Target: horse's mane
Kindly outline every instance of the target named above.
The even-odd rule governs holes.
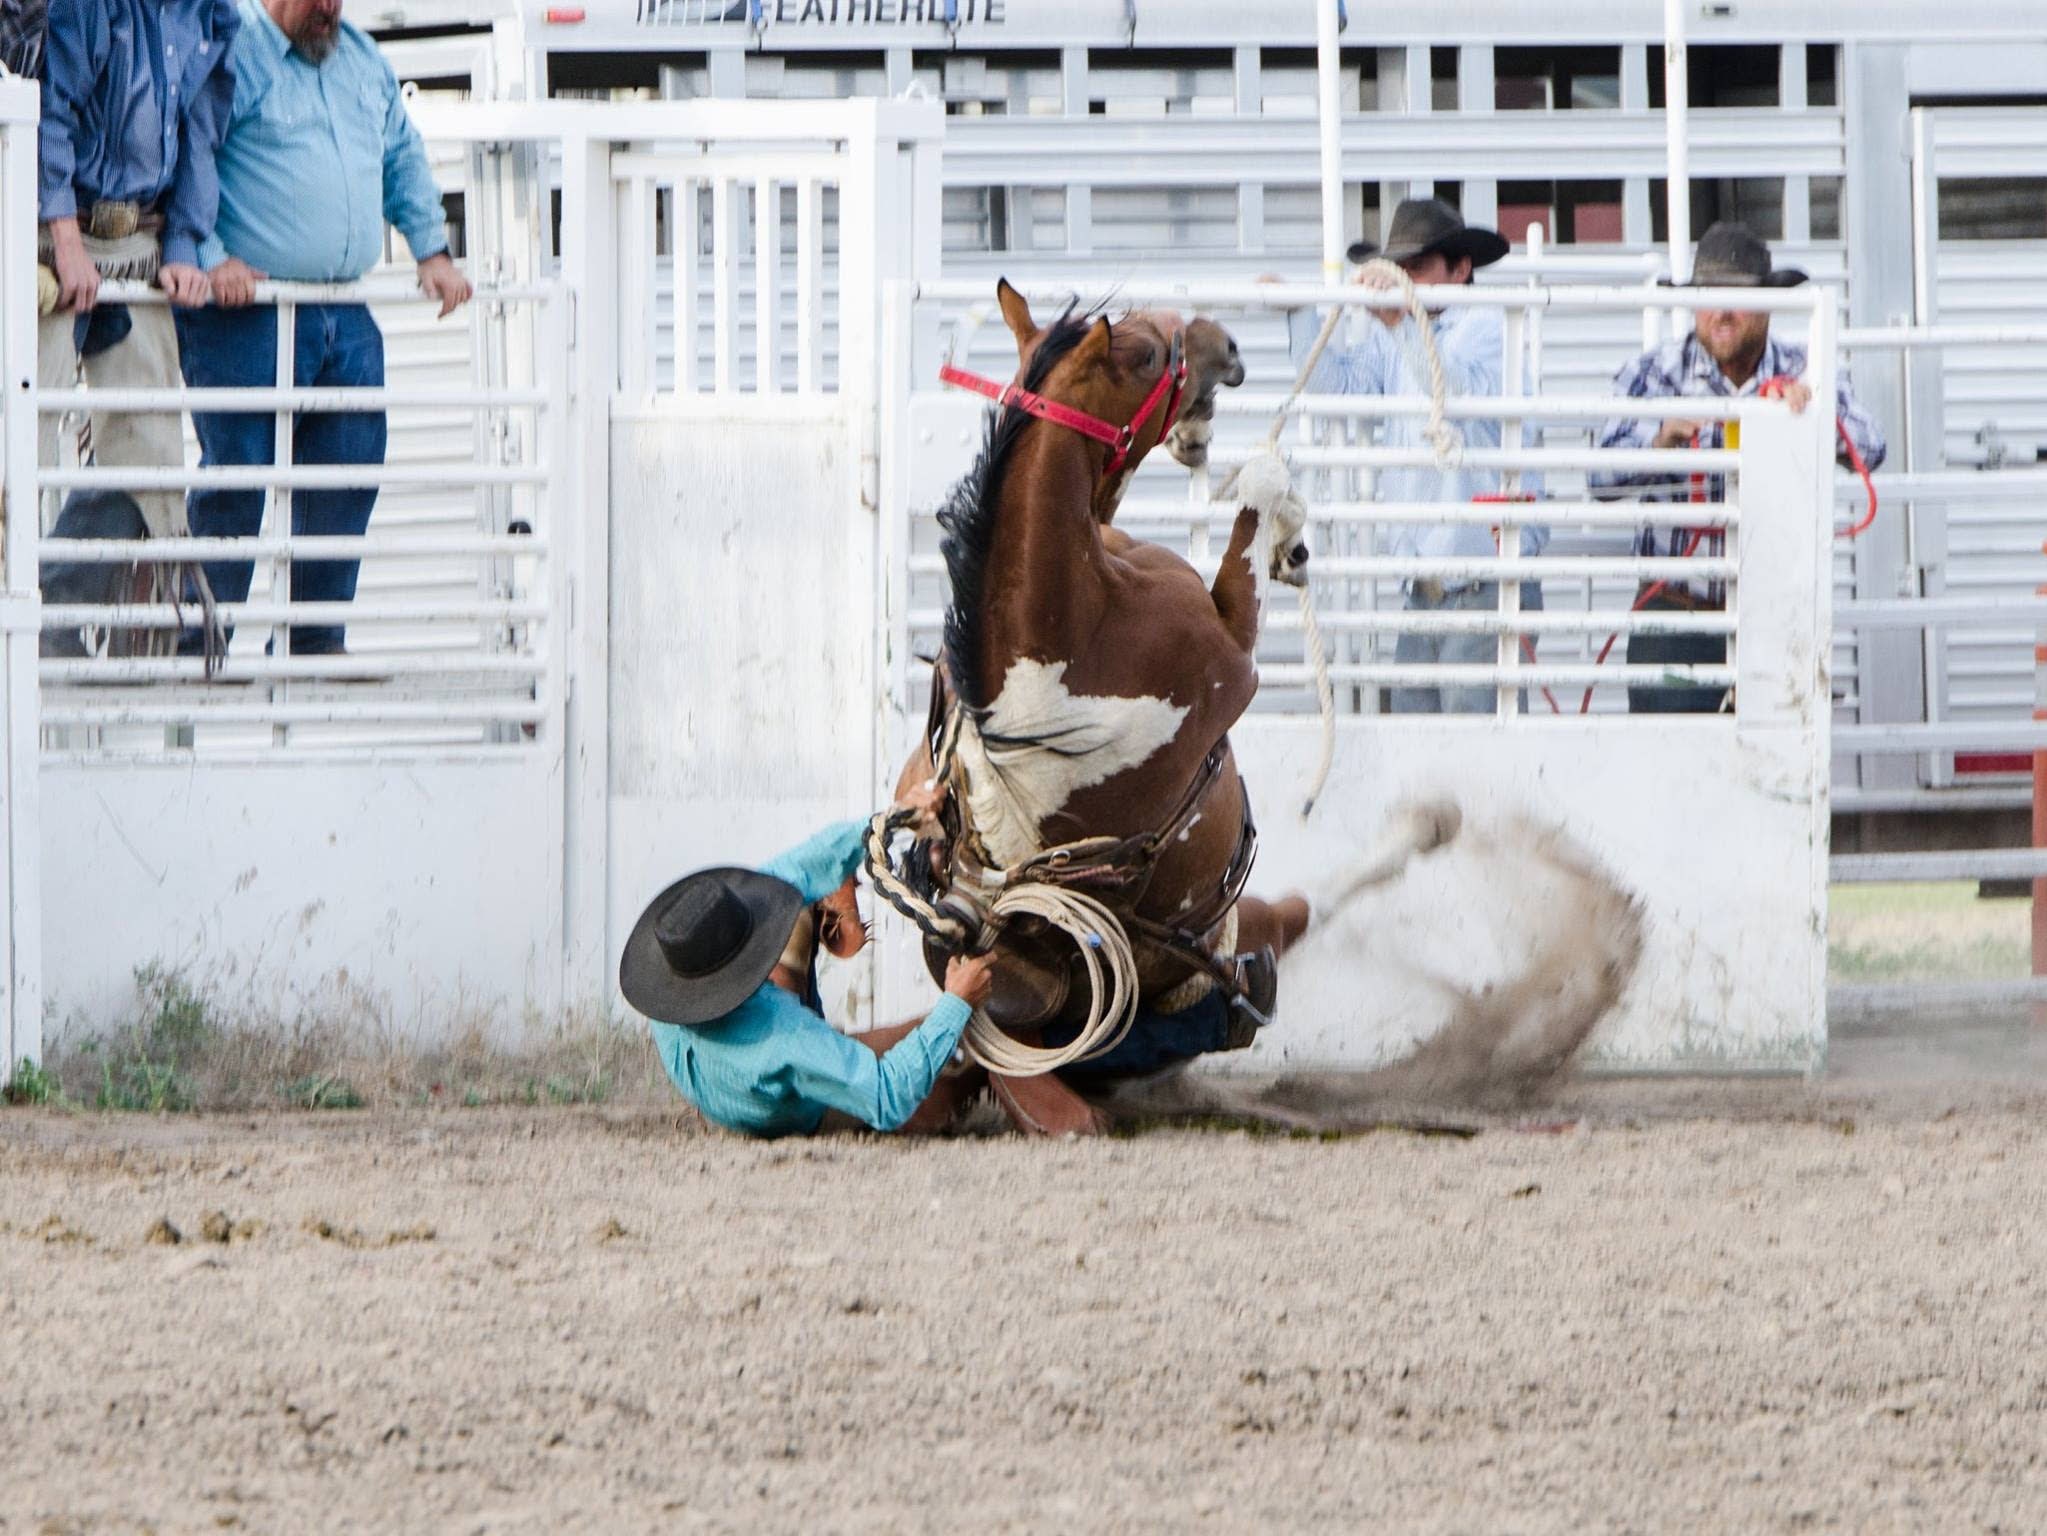
[[[944,657],[951,684],[962,704],[970,710],[985,710],[993,701],[980,696],[983,658],[980,621],[985,603],[985,575],[993,548],[997,506],[1010,455],[1025,426],[1034,419],[1018,406],[990,407],[985,414],[983,445],[972,469],[954,486],[936,519],[944,534],[941,546],[951,586],[944,624]],[[1100,311],[1079,312],[1076,301],[1045,329],[1020,386],[1036,392],[1054,368],[1085,338]]]

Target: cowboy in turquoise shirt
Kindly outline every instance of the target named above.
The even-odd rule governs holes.
[[[619,979],[628,1003],[649,1017],[657,1052],[676,1087],[710,1120],[729,1129],[763,1137],[814,1133],[833,1110],[883,1132],[902,1127],[932,1092],[973,1012],[989,991],[992,961],[986,956],[955,956],[946,967],[946,994],[922,1021],[857,1039],[838,1032],[823,1018],[814,980],[815,946],[848,959],[867,943],[852,887],[867,823],[857,820],[835,824],[756,869],[720,868],[701,871],[670,886],[648,907],[627,942]]]

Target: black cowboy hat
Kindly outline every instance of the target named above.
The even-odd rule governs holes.
[[[1712,287],[1793,287],[1807,282],[1808,274],[1797,268],[1773,268],[1768,246],[1742,224],[1725,220],[1712,225],[1698,240],[1690,282],[1675,285],[1670,279],[1663,279],[1663,286]]]
[[[1509,253],[1509,243],[1494,230],[1466,225],[1459,213],[1445,202],[1432,198],[1403,200],[1395,208],[1383,251],[1374,241],[1361,240],[1350,245],[1346,254],[1353,263],[1362,263],[1376,256],[1398,263],[1438,251],[1451,261],[1467,256],[1477,268],[1496,262]]]
[[[731,1012],[770,976],[806,903],[796,887],[776,877],[736,866],[701,870],[670,885],[643,911],[625,945],[619,968],[619,986],[629,1004],[651,1019],[674,1024],[703,1024]]]

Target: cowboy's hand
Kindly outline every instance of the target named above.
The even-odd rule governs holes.
[[[1702,427],[1702,422],[1687,420],[1667,420],[1660,427],[1652,442],[1652,447],[1663,449],[1692,446]]]
[[[166,293],[172,305],[183,307],[198,307],[206,304],[210,295],[211,285],[205,273],[195,266],[183,263],[166,263],[159,268],[156,282]]]
[[[1789,407],[1793,414],[1802,414],[1810,403],[1812,396],[1811,388],[1801,380],[1785,380],[1780,387],[1780,396]]]
[[[266,274],[250,266],[239,258],[230,256],[210,270],[208,274],[213,302],[220,307],[243,307],[254,301],[256,285],[265,279]]]
[[[418,280],[421,290],[430,297],[440,301],[439,318],[444,318],[472,297],[473,290],[469,280],[456,267],[445,251],[420,261],[418,265]]]
[[[984,1003],[992,991],[994,958],[993,954],[953,955],[947,962],[944,991],[975,1007]]]
[[[944,783],[934,780],[927,780],[916,787],[906,791],[898,801],[898,808],[912,812],[911,829],[920,837],[934,837],[943,832],[939,817],[948,795],[948,788]]]
[[[101,278],[98,269],[86,251],[75,218],[50,220],[54,268],[58,283],[57,310],[84,313],[94,307]]]
[[[1398,291],[1394,279],[1375,263],[1368,263],[1358,271],[1353,280],[1358,285],[1377,291]],[[1375,308],[1370,312],[1387,328],[1396,329],[1407,319],[1408,311],[1403,304],[1388,308]]]

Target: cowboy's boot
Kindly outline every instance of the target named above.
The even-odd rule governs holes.
[[[996,1100],[1010,1120],[1024,1135],[1045,1137],[1090,1136],[1102,1133],[1108,1126],[1107,1118],[1054,1074],[1020,1078],[989,1073],[989,1082]]]
[[[1236,958],[1237,980],[1236,994],[1230,1000],[1225,1050],[1243,1049],[1251,1045],[1258,1031],[1270,1024],[1276,1015],[1277,987],[1277,958],[1272,946],[1268,945],[1251,954],[1242,955]]]

